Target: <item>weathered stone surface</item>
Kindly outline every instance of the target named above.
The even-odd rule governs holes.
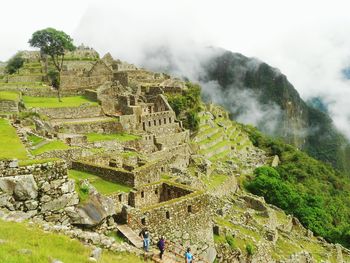
[[[71,194],[64,194],[61,196],[46,203],[42,204],[41,211],[45,212],[46,211],[53,211],[57,210],[62,209],[67,206],[71,206],[75,205],[79,203],[79,199],[77,195],[78,194],[73,193],[75,194],[69,193]]]
[[[34,175],[21,175],[23,176],[4,177],[0,178],[0,189],[4,192],[13,195],[16,200],[21,200],[21,201],[25,200],[34,199],[37,197],[38,193],[38,188],[33,176]]]
[[[67,214],[71,217],[72,224],[82,225],[90,227],[100,224],[104,219],[111,215],[115,214],[115,205],[113,199],[103,196],[97,193],[92,193],[94,194],[90,194],[89,199],[86,203],[78,206],[73,213]]]
[[[102,254],[102,249],[98,247],[96,248],[91,252],[91,256],[90,257],[94,258],[97,262],[100,258]]]

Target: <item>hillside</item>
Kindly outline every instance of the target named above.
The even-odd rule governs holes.
[[[240,54],[227,51],[223,51],[218,55],[206,62],[204,66],[205,71],[201,80],[205,83],[209,81],[217,81],[219,85],[216,92],[218,100],[221,104],[230,109],[233,118],[241,114],[240,110],[245,107],[241,103],[233,98],[242,92],[246,92],[261,105],[261,110],[266,112],[267,116],[257,126],[271,135],[283,138],[286,142],[304,150],[317,159],[330,163],[336,168],[345,171],[350,171],[349,162],[350,158],[349,151],[349,142],[335,127],[331,119],[326,113],[311,107],[302,100],[293,86],[287,79],[287,77],[274,68],[265,63],[252,58],[248,58]],[[278,113],[272,111],[277,106]],[[273,128],[267,124],[273,123]]]
[[[18,250],[28,252],[25,256],[45,260],[52,257],[65,263],[71,260],[73,248],[79,256],[76,262],[87,260],[95,246],[103,248],[99,263],[120,259],[138,262],[140,256],[154,262],[161,262],[158,256],[156,244],[160,236],[166,236],[167,245],[164,262],[182,262],[185,250],[190,247],[198,263],[217,262],[350,262],[349,226],[347,220],[350,214],[350,205],[347,199],[350,187],[350,179],[338,171],[285,143],[267,137],[254,128],[231,120],[225,108],[201,100],[201,87],[197,84],[186,82],[163,73],[149,71],[119,60],[107,54],[101,58],[92,48],[80,47],[64,61],[64,69],[61,74],[61,102],[57,97],[57,92],[48,84],[43,63],[37,52],[25,52],[25,62],[18,71],[6,76],[0,83],[0,159],[0,212],[4,220],[0,234],[1,256],[15,260],[23,260]],[[145,227],[152,234],[150,252],[144,252],[139,234]],[[6,222],[28,220],[30,225]],[[10,231],[16,231],[19,235],[9,235]]]

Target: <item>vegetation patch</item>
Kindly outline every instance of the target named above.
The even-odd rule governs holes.
[[[216,188],[225,182],[228,177],[227,175],[221,174],[213,174],[209,176],[204,178],[203,181],[207,187],[209,189],[207,190],[212,190]]]
[[[33,134],[31,134],[27,136],[28,140],[32,143],[33,146],[37,145],[43,141],[44,141],[44,139],[40,137]]]
[[[136,140],[140,138],[139,136],[125,133],[109,134],[105,134],[91,133],[86,135],[87,137],[88,142],[104,141],[115,140],[120,142],[124,142],[129,141]]]
[[[15,128],[10,125],[9,121],[4,119],[0,118],[0,150],[1,148],[0,155],[0,159],[11,159],[15,158],[20,159],[27,159],[27,154],[26,150],[24,146],[17,135]]]
[[[65,97],[61,98],[61,102],[58,101],[57,97],[39,97],[23,96],[23,100],[27,108],[53,108],[74,107],[78,107],[84,104],[86,104],[90,106],[96,106],[99,104],[96,102],[91,100],[84,96],[79,96]]]
[[[36,164],[41,164],[51,162],[55,162],[61,159],[57,158],[46,158],[44,159],[35,159],[23,160],[19,161],[19,166],[26,166]]]
[[[87,263],[92,250],[78,241],[63,235],[45,232],[36,226],[30,226],[20,223],[0,221],[0,239],[5,241],[0,244],[0,262],[22,263],[28,263],[32,262],[39,263],[45,263],[50,262],[56,259],[66,263]],[[115,253],[104,250],[101,258],[98,262],[105,263],[119,262],[122,263],[140,263],[144,261],[133,255],[125,253]],[[21,253],[21,250],[25,251],[29,251],[29,253]]]
[[[67,145],[63,142],[58,140],[54,141],[51,141],[46,144],[43,145],[38,148],[31,150],[31,152],[33,155],[37,155],[41,154],[45,152],[56,150],[65,150],[71,148],[71,147]]]
[[[107,195],[119,192],[126,192],[126,193],[130,192],[132,188],[124,185],[108,181],[105,180],[95,175],[88,173],[75,170],[69,170],[69,178],[74,179],[77,183],[79,180],[83,180],[86,179],[95,187],[98,192],[102,194]]]
[[[19,101],[19,93],[14,91],[0,91],[0,101],[2,100],[6,100]]]

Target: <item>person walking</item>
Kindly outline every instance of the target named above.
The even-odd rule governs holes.
[[[159,255],[161,260],[162,260],[165,249],[165,239],[163,235],[159,240],[157,244],[158,250],[159,248],[160,253]]]
[[[144,228],[140,233],[140,235],[143,239],[143,247],[146,252],[149,252],[150,240],[150,234],[147,228]]]
[[[185,262],[188,263],[193,263],[193,256],[191,252],[191,249],[189,248],[187,248],[187,250],[185,254]]]

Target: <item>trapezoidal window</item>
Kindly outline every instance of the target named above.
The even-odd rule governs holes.
[[[144,191],[141,191],[141,198],[144,198]]]
[[[169,117],[169,123],[173,122],[171,121],[171,117]]]
[[[141,218],[141,223],[142,225],[146,225],[146,219],[145,218]]]
[[[159,125],[161,125],[161,119],[159,119]]]
[[[158,189],[155,189],[155,194],[158,195]]]
[[[166,124],[166,118],[164,118],[164,124]]]
[[[156,120],[154,120],[154,126],[156,126]]]
[[[166,211],[166,219],[170,219],[170,215],[169,211]]]
[[[122,202],[122,194],[119,194],[118,196],[119,202]]]
[[[151,126],[151,121],[149,121],[148,124],[148,126]]]
[[[187,209],[188,213],[192,213],[192,206],[190,205],[188,205]]]
[[[143,123],[143,128],[144,132],[146,130],[146,126],[144,121]]]

